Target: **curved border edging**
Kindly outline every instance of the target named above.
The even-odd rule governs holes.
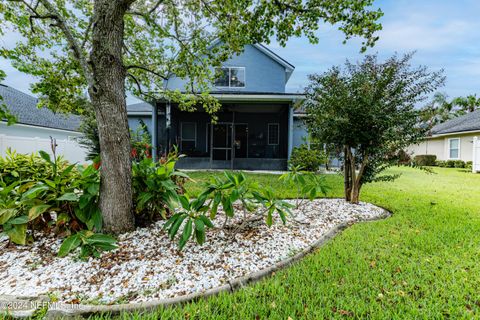
[[[270,275],[275,272],[288,266],[298,261],[316,249],[322,246],[328,241],[351,225],[358,223],[380,220],[390,217],[392,213],[383,207],[384,213],[376,217],[363,219],[356,222],[344,222],[335,226],[316,241],[297,254],[284,260],[280,261],[269,267],[253,273],[229,281],[224,285],[203,291],[177,297],[125,304],[111,305],[84,305],[80,304],[73,308],[67,304],[58,304],[56,308],[50,308],[46,314],[47,318],[52,319],[56,319],[66,317],[87,317],[95,314],[108,313],[112,315],[134,312],[146,312],[151,311],[161,306],[168,306],[185,303],[213,296],[223,292],[233,292],[251,283],[256,282]],[[27,314],[16,314],[21,317]]]

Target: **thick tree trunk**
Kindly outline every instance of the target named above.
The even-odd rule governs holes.
[[[130,136],[127,118],[125,94],[125,83],[126,73],[122,60],[122,52],[124,32],[124,15],[128,5],[120,1],[104,0],[96,0],[94,6],[91,60],[94,84],[88,89],[96,115],[101,152],[101,175],[100,206],[104,222],[104,228],[105,232],[119,233],[134,230],[134,221],[132,205],[131,163],[130,154]]]

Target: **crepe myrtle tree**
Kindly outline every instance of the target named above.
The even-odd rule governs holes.
[[[396,176],[379,174],[392,165],[398,163],[399,152],[409,146],[418,142],[424,137],[429,127],[419,125],[420,112],[415,106],[428,97],[427,96],[444,83],[443,70],[431,73],[425,66],[411,67],[412,53],[401,56],[396,55],[383,62],[379,61],[377,55],[367,55],[361,62],[353,63],[347,61],[344,67],[334,67],[322,74],[314,74],[309,76],[310,83],[306,89],[305,107],[307,128],[311,135],[325,143],[335,145],[343,150],[343,160],[345,199],[353,203],[358,203],[362,185],[369,182],[393,180]]]
[[[126,109],[126,91],[131,91],[136,95],[149,101],[162,97],[178,103],[185,111],[201,107],[213,115],[219,108],[219,103],[207,93],[214,75],[211,66],[217,66],[234,54],[240,52],[245,44],[262,42],[267,43],[274,38],[283,46],[291,36],[305,35],[313,43],[318,41],[315,33],[321,22],[337,26],[345,35],[345,40],[358,35],[363,39],[362,49],[374,45],[377,38],[374,33],[382,27],[377,22],[382,15],[380,10],[372,8],[373,0],[283,0],[265,1],[243,0],[7,0],[0,2],[0,31],[4,36],[11,32],[20,39],[14,46],[2,45],[0,55],[9,60],[18,70],[36,77],[38,81],[32,85],[32,91],[40,96],[40,105],[48,107],[55,111],[82,113],[84,109],[76,102],[87,93],[97,121],[101,153],[101,186],[100,205],[106,232],[121,232],[133,229],[130,143]],[[183,92],[165,90],[169,78],[172,74],[189,80]],[[219,40],[217,45],[211,48],[213,40]]]

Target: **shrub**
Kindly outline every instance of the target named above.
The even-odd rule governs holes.
[[[131,155],[132,159],[136,161],[140,161],[145,158],[152,158],[152,147],[150,144],[152,140],[151,136],[146,125],[143,120],[140,119],[138,128],[134,132],[132,129],[130,133],[131,135]]]
[[[37,154],[20,154],[10,149],[7,149],[5,157],[0,157],[0,180],[8,185],[16,181],[24,181],[29,180],[36,181],[39,179],[51,179],[53,175],[52,167],[42,157]],[[63,158],[59,157],[57,159],[57,164],[58,168],[62,169],[69,165],[67,163]]]
[[[138,162],[132,162],[132,172],[133,200],[136,213],[136,219],[137,225],[145,225],[161,217],[166,219],[168,211],[173,211],[178,200],[178,192],[181,190],[184,179],[188,179],[187,175],[174,169],[178,157],[176,153],[171,153],[158,162],[154,162],[151,158],[144,158]]]
[[[434,166],[435,164],[436,159],[436,155],[416,155],[414,158],[414,163],[418,166]]]
[[[98,132],[97,124],[93,110],[90,108],[86,108],[86,113],[82,118],[82,122],[79,130],[84,134],[76,140],[87,150],[86,160],[92,160],[97,168],[97,170],[101,163],[101,153]],[[131,142],[131,156],[134,161],[138,161],[146,157],[152,157],[152,147],[150,144],[152,139],[147,126],[141,118],[139,121],[139,125],[135,131],[130,130]]]
[[[8,165],[1,167],[0,186],[0,224],[1,232],[9,237],[10,241],[17,244],[24,245],[34,240],[34,232],[52,233],[60,237],[67,237],[65,241],[81,232],[95,235],[93,239],[100,238],[104,235],[97,234],[102,230],[102,218],[98,203],[100,180],[99,173],[91,166],[83,167],[69,164],[55,154],[56,143],[53,138],[52,143],[53,157],[43,151],[39,151],[39,155],[21,155],[10,151],[5,158],[0,157],[0,163]],[[108,245],[98,246],[90,241],[76,245],[82,247],[81,256],[96,255],[102,250],[111,249]],[[12,178],[17,180],[11,183]]]
[[[400,165],[410,165],[412,161],[411,156],[410,154],[403,150],[401,150],[397,153],[398,163]]]
[[[436,160],[435,162],[435,166],[441,167],[445,167],[446,165],[446,161],[440,160]]]
[[[448,160],[445,162],[445,166],[449,168],[454,168],[455,166],[455,160]]]
[[[301,167],[303,170],[315,172],[319,170],[320,165],[326,163],[327,158],[324,152],[320,150],[309,149],[307,145],[304,144],[300,146],[293,148],[290,160],[289,161],[289,167]]]
[[[472,170],[473,166],[473,162],[471,161],[467,161],[465,164],[465,168],[469,170]]]
[[[313,200],[320,192],[325,196],[328,189],[325,181],[325,177],[310,172],[306,172],[302,171],[300,167],[292,166],[288,172],[281,175],[279,179],[289,188],[296,189],[297,192],[296,197],[296,207],[299,208],[302,204],[306,198]]]
[[[461,160],[455,160],[454,163],[454,167],[457,168],[465,168],[465,162]]]

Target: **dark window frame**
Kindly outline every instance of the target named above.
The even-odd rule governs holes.
[[[215,72],[216,74],[218,69],[228,69],[228,85],[221,85],[217,84],[217,79],[215,79],[214,86],[218,88],[245,88],[246,86],[246,68],[244,67],[230,66],[225,66],[223,67],[217,67],[215,68]],[[243,70],[243,86],[232,86],[232,75],[231,71],[232,69],[236,69]]]
[[[196,150],[197,146],[197,142],[198,138],[197,131],[197,123],[195,122],[181,122],[180,125],[180,138],[182,149],[183,151],[183,142],[194,142],[194,147]],[[195,134],[194,139],[184,139],[183,132],[183,127],[185,124],[192,125],[193,123],[194,127],[194,132]]]
[[[279,123],[268,123],[267,126],[267,145],[271,146],[275,146],[279,145],[280,139],[280,127]],[[275,126],[277,127],[276,134],[276,143],[271,143],[270,137],[271,138],[270,132],[270,128],[271,126]]]

